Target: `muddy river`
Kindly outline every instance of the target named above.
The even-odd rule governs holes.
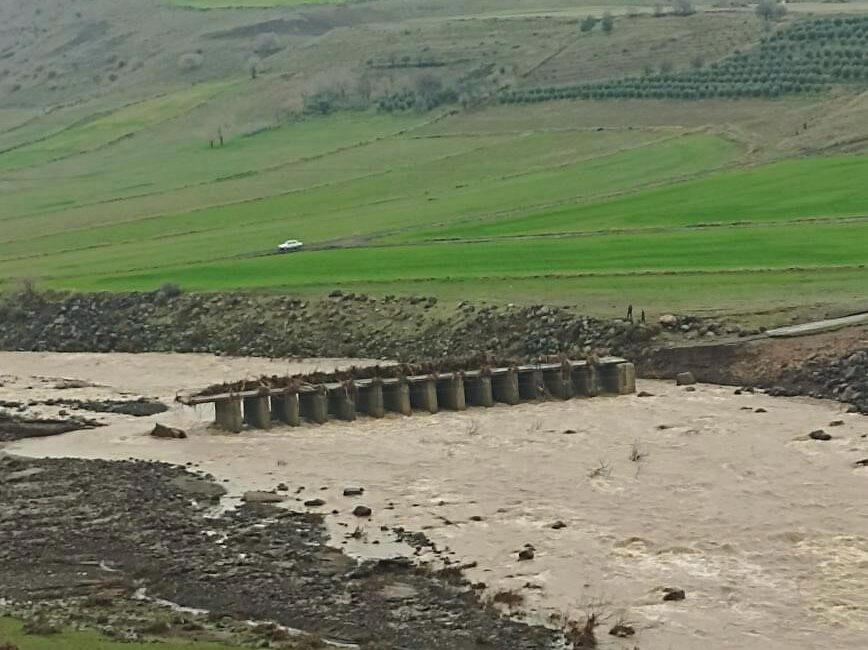
[[[176,392],[261,374],[325,370],[352,362],[327,358],[302,362],[163,354],[69,354],[0,352],[0,400],[24,402],[51,398],[92,399],[150,396],[172,403],[169,412],[149,417],[97,414],[109,426],[6,444],[4,451],[20,455],[117,459],[141,458],[193,465],[225,481],[230,508],[245,490],[290,486],[287,506],[304,511],[303,501],[320,497],[326,504],[310,510],[326,513],[334,544],[357,554],[376,557],[412,552],[379,530],[382,525],[421,531],[460,562],[475,563],[467,577],[487,583],[490,593],[507,589],[522,593],[521,615],[539,621],[557,613],[597,610],[610,625],[621,619],[636,627],[637,637],[622,641],[603,634],[601,648],[684,649],[863,649],[868,647],[868,468],[854,464],[868,456],[868,420],[832,402],[734,393],[732,386],[697,385],[693,391],[664,382],[639,381],[639,390],[651,394],[470,409],[466,412],[370,419],[230,434],[211,431],[212,410],[173,403]],[[374,510],[357,539],[346,536],[359,522],[341,488],[364,486],[363,503]],[[185,428],[186,440],[157,440],[147,434],[155,422]],[[58,390],[59,379],[80,379],[96,385]],[[684,589],[685,600],[663,602],[664,588]],[[517,553],[530,543],[535,558],[519,562]],[[57,407],[34,405],[31,412],[56,416]],[[833,439],[813,440],[807,434],[821,428]]]

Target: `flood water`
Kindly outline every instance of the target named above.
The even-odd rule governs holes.
[[[320,497],[335,546],[343,546],[346,533],[361,524],[365,536],[352,542],[352,551],[373,556],[407,551],[379,527],[397,525],[423,532],[456,562],[476,562],[467,577],[487,583],[489,592],[513,588],[524,595],[523,614],[537,621],[564,612],[579,616],[592,607],[604,615],[600,647],[651,650],[737,649],[868,649],[868,468],[855,468],[853,462],[868,457],[868,420],[832,402],[751,394],[733,395],[733,388],[698,384],[692,393],[666,382],[640,381],[639,388],[654,395],[593,398],[404,417],[398,416],[230,434],[211,431],[212,409],[173,405],[169,412],[148,418],[87,414],[111,423],[108,427],[7,444],[5,451],[25,455],[124,459],[133,457],[192,464],[226,482],[233,504],[244,490],[290,486],[287,506],[304,511],[303,500]],[[147,395],[171,401],[178,391],[263,374],[305,371],[359,363],[346,360],[280,361],[169,354],[106,354],[0,353],[0,399],[22,401],[61,397],[81,399]],[[156,421],[188,430],[187,440],[155,440],[146,434]],[[637,627],[637,637],[621,641],[604,633],[620,618]],[[57,377],[89,380],[101,386],[55,391]],[[373,508],[373,517],[361,523],[350,512],[360,502]],[[665,587],[685,589],[684,601],[662,602]],[[820,427],[834,436],[829,442],[810,440],[806,434]],[[535,559],[519,562],[517,554],[528,543],[535,548]],[[363,498],[342,497],[346,486],[364,486]],[[37,412],[53,415],[57,409],[35,406]]]

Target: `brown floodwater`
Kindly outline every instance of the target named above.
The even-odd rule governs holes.
[[[841,404],[804,398],[773,398],[760,394],[734,395],[731,387],[698,384],[692,393],[666,382],[640,381],[638,387],[654,396],[605,397],[403,417],[398,416],[230,434],[211,431],[212,409],[173,404],[169,412],[146,418],[98,414],[110,426],[5,445],[8,452],[25,455],[121,459],[132,457],[194,464],[227,483],[229,507],[247,490],[289,485],[288,507],[303,510],[302,500],[320,497],[334,544],[368,557],[408,551],[379,526],[399,526],[424,533],[456,562],[477,564],[466,573],[493,591],[512,588],[524,594],[523,615],[538,621],[563,612],[577,617],[593,607],[606,617],[601,647],[651,650],[736,649],[868,649],[868,468],[853,467],[855,461],[868,457],[868,418],[843,412]],[[146,395],[172,401],[176,392],[261,374],[327,369],[360,361],[325,359],[300,362],[172,354],[105,354],[0,353],[0,399],[23,401],[52,397],[91,398]],[[146,434],[156,421],[188,430],[187,440],[155,440]],[[604,632],[620,618],[637,627],[635,639],[615,640]],[[100,385],[94,387],[54,390],[58,378],[84,379]],[[371,520],[357,520],[350,512],[360,502],[373,508]],[[684,601],[662,602],[665,587],[685,589]],[[821,427],[834,437],[826,442],[808,439],[806,434]],[[528,543],[536,549],[533,560],[519,562],[516,555]],[[346,486],[364,486],[363,498],[342,497]],[[358,525],[363,528],[363,539],[344,539]],[[35,406],[37,412],[55,416],[53,408]]]

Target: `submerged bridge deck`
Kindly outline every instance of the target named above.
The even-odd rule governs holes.
[[[235,392],[178,396],[178,401],[189,406],[214,404],[216,428],[238,433],[245,427],[268,429],[273,421],[291,426],[298,426],[305,422],[320,424],[332,419],[351,421],[361,414],[376,418],[384,417],[388,411],[410,416],[414,413],[435,413],[441,410],[463,410],[470,406],[490,407],[497,403],[512,405],[527,401],[635,393],[635,370],[633,364],[619,357],[604,357],[593,363],[578,361],[467,370],[401,377],[378,377],[322,383],[295,382],[291,387],[262,387]]]

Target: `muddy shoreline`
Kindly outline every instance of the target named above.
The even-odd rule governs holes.
[[[61,459],[31,460],[0,456],[0,537],[7,541],[0,548],[0,595],[16,601],[47,600],[94,596],[108,589],[120,590],[127,598],[144,587],[149,595],[242,619],[269,620],[324,637],[385,648],[500,649],[506,650],[554,647],[557,632],[509,620],[482,603],[458,573],[441,574],[404,560],[383,560],[358,563],[329,545],[320,515],[288,511],[265,504],[248,504],[214,519],[205,516],[224,490],[207,478],[194,476],[182,468],[159,463]]]

